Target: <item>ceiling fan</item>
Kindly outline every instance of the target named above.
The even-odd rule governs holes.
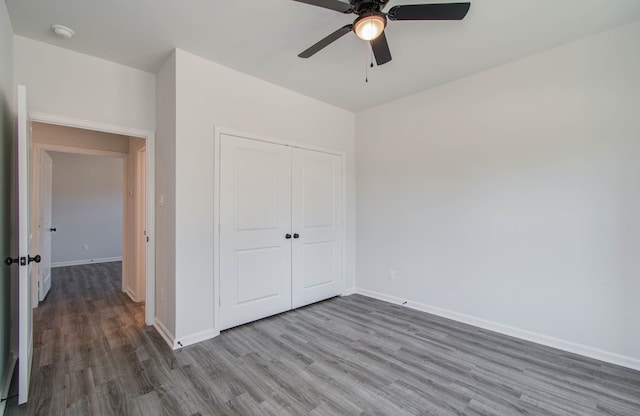
[[[470,2],[403,5],[394,6],[386,13],[382,11],[390,0],[351,0],[347,3],[337,0],[293,0],[300,2],[340,12],[346,14],[354,14],[358,15],[354,22],[342,27],[302,52],[298,56],[302,58],[309,58],[324,48],[353,30],[359,38],[370,42],[377,65],[385,64],[392,59],[384,31],[388,20],[396,21],[419,20],[462,20],[466,15],[470,7]]]

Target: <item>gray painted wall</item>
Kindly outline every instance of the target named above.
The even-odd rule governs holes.
[[[53,152],[49,152],[53,161],[52,200],[52,225],[58,229],[52,236],[52,265],[88,262],[94,260],[109,259],[122,256],[123,198],[124,181],[123,176],[123,159],[111,157]],[[84,250],[82,245],[87,245],[88,249]]]

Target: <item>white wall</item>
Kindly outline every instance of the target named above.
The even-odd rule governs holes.
[[[172,53],[157,72],[157,117],[156,140],[156,324],[172,344],[175,335],[175,286],[176,264],[175,260],[176,244],[175,236],[176,230],[175,192],[176,186],[175,173],[176,163],[176,65],[175,53]]]
[[[35,111],[149,130],[155,130],[155,75],[108,61],[15,35],[14,59],[15,83],[27,86],[30,111]]]
[[[12,208],[12,181],[16,177],[11,173],[14,166],[13,146],[14,138],[14,94],[13,71],[13,30],[5,2],[0,3],[0,164],[2,168],[0,172],[0,255],[3,259],[9,255],[17,255],[11,251],[13,246],[11,241],[12,227],[11,222]],[[11,321],[14,316],[12,309],[12,287],[11,283],[12,269],[5,266],[0,269],[0,394],[4,394],[8,389],[12,370],[10,363],[10,350],[14,347],[15,339]],[[5,403],[0,403],[0,414],[3,410]]]
[[[123,200],[124,181],[123,176],[123,159],[119,158],[54,152],[50,152],[53,162],[52,199],[52,224],[57,230],[52,236],[52,266],[87,263],[92,260],[115,259],[122,257]],[[88,245],[88,250],[83,250],[83,244]]]
[[[490,321],[487,325],[523,336],[529,331],[530,338],[640,368],[640,334],[637,323],[640,313],[640,89],[640,21],[422,93],[357,114],[357,287],[377,294],[451,312]],[[388,279],[389,268],[398,272],[395,280]]]
[[[347,242],[347,286],[354,286],[355,225],[354,114],[241,73],[177,49],[175,53],[176,70],[175,201],[176,218],[175,235],[176,339],[180,339],[213,331],[213,301],[218,297],[213,294],[213,223],[214,125],[246,132],[345,152],[347,165]]]

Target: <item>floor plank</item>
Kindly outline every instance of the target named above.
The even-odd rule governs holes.
[[[358,295],[333,299],[225,331],[218,338],[172,352],[153,328],[144,326],[144,304],[133,302],[120,291],[120,262],[53,268],[53,286],[46,300],[34,312],[34,355],[30,402],[18,407],[16,397],[9,400],[6,415],[314,415],[605,415],[640,416],[640,372],[589,359]],[[15,379],[10,393],[15,394]]]

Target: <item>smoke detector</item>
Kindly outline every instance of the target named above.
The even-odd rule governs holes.
[[[55,24],[51,26],[51,30],[52,30],[54,34],[64,39],[69,39],[75,34],[74,30],[71,29],[65,26],[57,24]]]

